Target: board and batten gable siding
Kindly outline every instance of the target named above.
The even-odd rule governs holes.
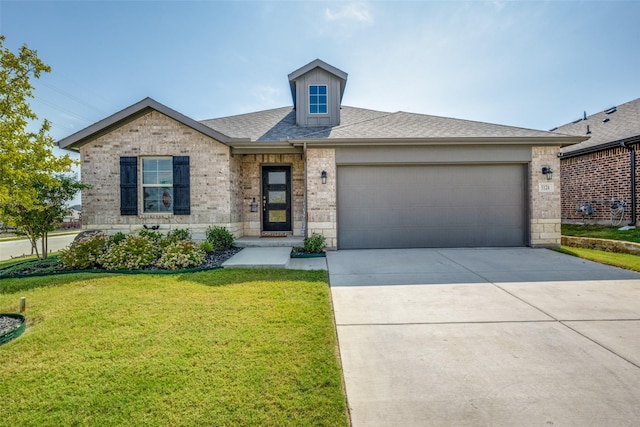
[[[301,76],[295,80],[296,88],[296,121],[299,126],[311,127],[315,126],[340,125],[340,80],[335,76],[320,68],[316,68]],[[309,85],[327,84],[328,97],[328,114],[309,114]]]
[[[240,185],[231,170],[232,161],[229,147],[157,111],[151,111],[80,147],[82,181],[90,187],[82,191],[83,205],[83,228],[130,232],[141,228],[145,225],[160,225],[160,229],[187,228],[197,233],[212,225],[226,226],[234,233],[242,227],[238,220],[237,203],[230,198],[239,191],[232,191],[232,185]],[[188,171],[184,170],[185,164],[179,165],[181,177],[188,172],[189,180],[189,198],[178,201],[176,214],[159,213],[145,214],[142,208],[142,195],[140,186],[141,168],[141,157],[152,157],[165,156],[175,158],[189,159]],[[120,157],[135,159],[137,180],[137,214],[121,215]],[[186,181],[178,178],[177,186]],[[130,193],[125,197],[134,197]]]

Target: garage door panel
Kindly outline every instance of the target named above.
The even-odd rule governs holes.
[[[378,166],[338,166],[338,239],[340,248],[465,247],[494,246],[522,246],[526,244],[525,237],[526,223],[524,165],[478,165]]]

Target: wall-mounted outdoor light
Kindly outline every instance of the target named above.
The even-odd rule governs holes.
[[[321,173],[321,178],[322,184],[326,184],[327,178],[327,172],[323,170]]]
[[[542,169],[542,174],[546,176],[547,180],[552,180],[552,176],[553,172],[550,166],[543,166]]]
[[[250,204],[250,211],[253,212],[257,212],[258,208],[258,205],[256,201],[255,196],[252,200],[252,202]]]

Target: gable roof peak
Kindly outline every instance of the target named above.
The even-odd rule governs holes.
[[[347,73],[319,59],[315,59],[315,60],[294,71],[288,75],[289,82],[291,82],[299,77],[316,68],[320,68],[334,75],[342,80],[346,81],[348,76]]]

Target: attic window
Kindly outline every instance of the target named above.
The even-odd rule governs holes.
[[[327,85],[309,85],[309,114],[328,114],[327,91]]]

